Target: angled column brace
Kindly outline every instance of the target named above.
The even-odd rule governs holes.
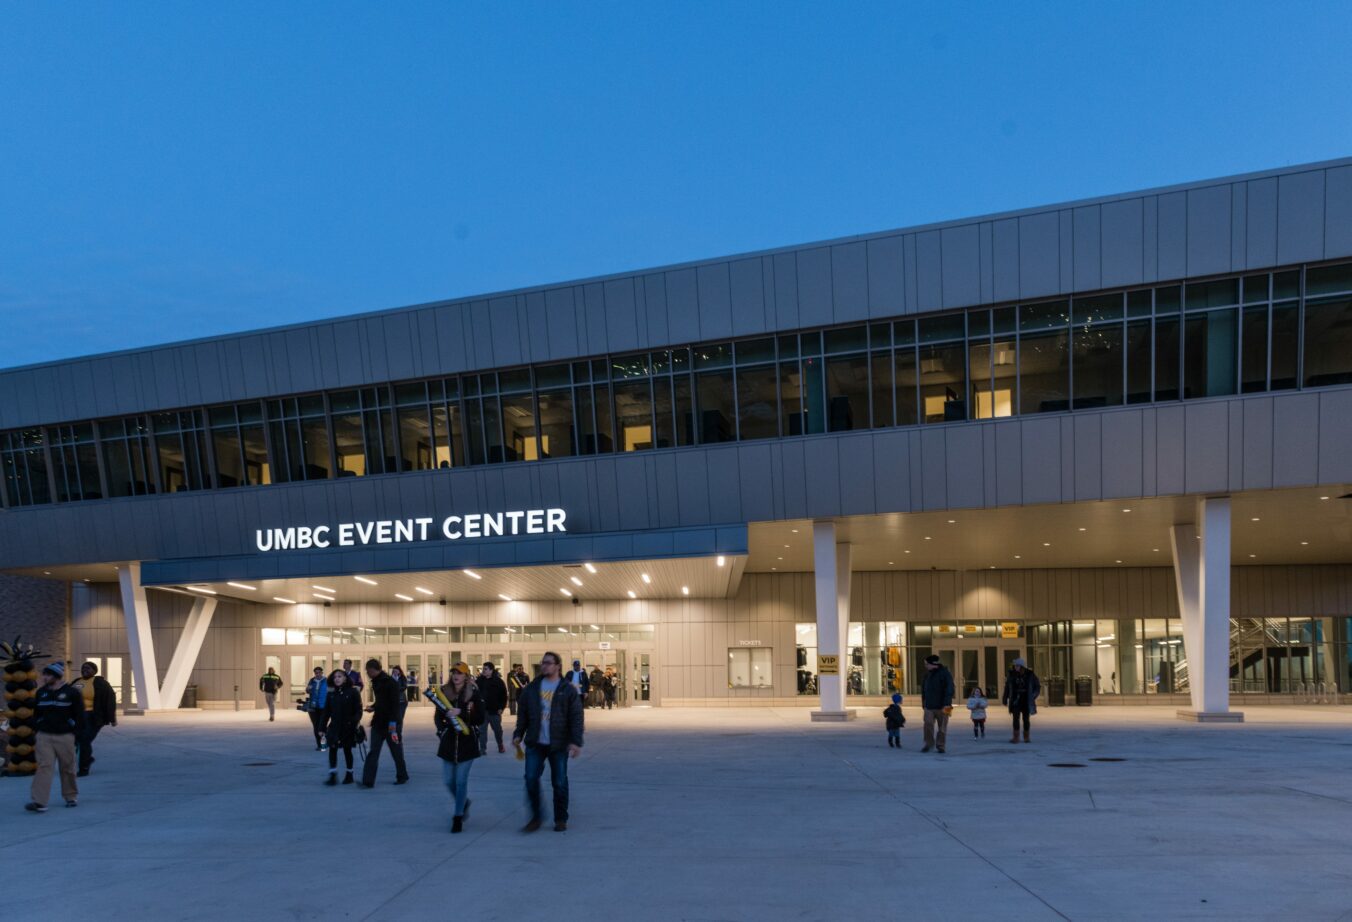
[[[165,707],[178,707],[190,676],[201,650],[217,604],[217,599],[213,597],[195,598],[184,628],[168,668],[161,691],[161,699]]]
[[[143,710],[155,710],[161,707],[159,678],[151,632],[147,598],[140,579],[140,562],[132,562],[120,568],[119,577],[124,618],[138,706]]]

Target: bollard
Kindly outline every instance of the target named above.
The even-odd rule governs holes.
[[[234,711],[237,712],[240,710],[239,687],[236,683],[234,686]]]

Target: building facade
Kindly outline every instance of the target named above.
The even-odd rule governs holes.
[[[1209,716],[1228,713],[1231,700],[1336,700],[1352,688],[1352,164],[1338,161],[515,292],[0,371],[0,567],[16,577],[55,582],[67,603],[70,659],[96,658],[129,703],[175,707],[190,684],[208,706],[254,705],[258,672],[273,664],[299,694],[313,666],[375,655],[431,678],[458,660],[530,663],[548,648],[619,674],[625,705],[806,703],[827,719],[895,690],[914,691],[924,655],[939,654],[966,687],[998,685],[1013,658],[1026,656],[1054,700],[1161,701]],[[14,603],[0,613],[0,633],[25,616]]]

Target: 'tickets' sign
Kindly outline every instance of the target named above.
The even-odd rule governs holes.
[[[441,539],[452,540],[486,538],[499,536],[538,535],[565,531],[566,512],[562,509],[550,508],[493,513],[475,513],[448,516],[438,521],[433,517],[341,523],[335,525],[293,526],[256,530],[256,547],[259,552],[365,546],[427,541]]]

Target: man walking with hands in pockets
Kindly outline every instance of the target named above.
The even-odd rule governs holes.
[[[546,761],[549,765],[553,792],[555,832],[567,829],[569,797],[567,774],[567,762],[581,753],[584,726],[582,700],[576,688],[561,676],[561,658],[556,653],[546,652],[540,661],[540,674],[523,689],[518,700],[517,721],[513,736],[513,744],[524,747],[525,766],[524,771],[526,792],[532,815],[522,832],[534,832],[540,828],[542,811],[540,783]]]

